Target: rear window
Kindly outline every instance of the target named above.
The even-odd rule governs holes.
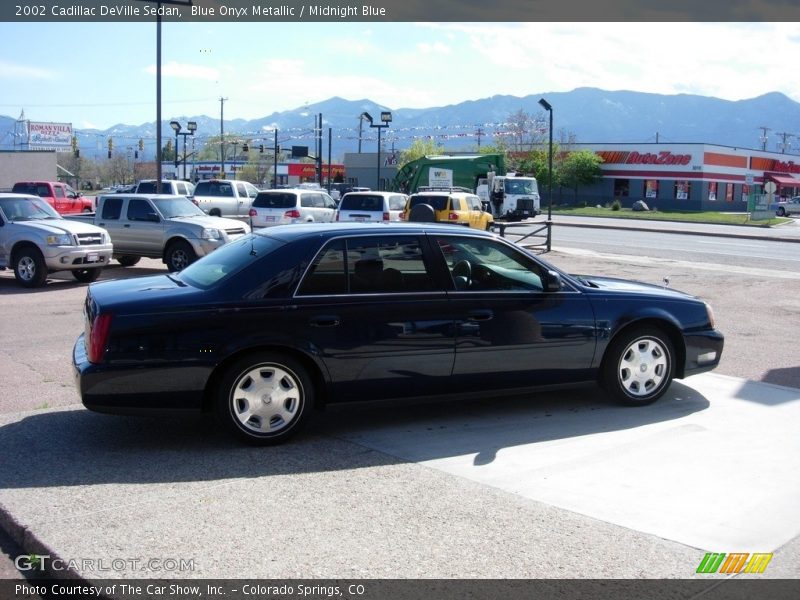
[[[234,188],[230,183],[214,181],[207,181],[205,182],[199,182],[194,191],[195,196],[229,197],[234,197]]]
[[[282,192],[262,192],[257,195],[252,206],[258,208],[279,208],[283,209],[288,208],[295,208],[297,200],[295,194]]]
[[[369,211],[378,212],[383,212],[384,200],[382,196],[376,195],[361,195],[347,194],[342,200],[339,209],[342,210]]]
[[[411,196],[409,203],[409,208],[412,208],[418,204],[429,204],[435,211],[447,210],[448,206],[448,196],[425,196],[419,195],[417,196]]]
[[[143,181],[138,184],[137,193],[148,194],[153,194],[157,193],[156,187],[156,182]],[[167,183],[162,186],[165,193],[169,193],[169,188]]]
[[[36,191],[35,185],[30,183],[18,183],[13,186],[12,191],[13,193],[38,195]]]

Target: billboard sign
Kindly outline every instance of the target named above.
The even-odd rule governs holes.
[[[73,132],[72,123],[35,122],[27,121],[28,139],[27,141],[29,150],[45,150],[68,151],[72,151],[72,140]]]

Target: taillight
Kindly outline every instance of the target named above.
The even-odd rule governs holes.
[[[285,212],[284,217],[291,218],[300,218],[301,216],[300,211],[296,209],[292,209],[294,210],[289,210]]]
[[[249,211],[249,217],[256,217],[258,214],[256,210],[252,208]]]
[[[384,212],[383,215],[383,220],[385,221],[389,221],[390,219],[390,213],[388,212]]]
[[[112,318],[110,314],[102,314],[96,316],[92,324],[87,351],[89,361],[93,363],[100,363],[102,361],[109,335]]]
[[[404,211],[399,214],[399,218],[400,220],[404,220],[406,219]]]
[[[458,213],[452,212],[450,214],[449,212],[448,219],[451,221],[457,221],[459,217]]]

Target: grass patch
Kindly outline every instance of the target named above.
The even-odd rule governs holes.
[[[700,212],[694,211],[660,211],[656,210],[644,211],[634,211],[628,208],[617,210],[610,208],[553,206],[553,213],[577,216],[627,218],[634,219],[672,221],[698,223],[742,225],[761,227],[767,227],[777,225],[791,221],[789,218],[775,217],[765,220],[754,221],[750,219],[748,214],[740,213],[731,213],[707,211]]]

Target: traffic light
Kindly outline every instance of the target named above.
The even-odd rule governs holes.
[[[80,158],[80,150],[76,148],[74,151],[74,154],[75,158]]]
[[[75,151],[77,148],[77,136],[73,135],[71,139],[71,146],[73,151]]]
[[[108,156],[109,160],[112,156],[113,144],[112,138],[110,136],[107,143],[108,147]]]
[[[143,151],[144,149],[144,144],[143,139],[140,139],[138,142],[138,151]]]
[[[265,145],[261,144],[259,146],[259,152],[262,153],[264,152],[264,146]]]
[[[140,151],[136,150],[134,152],[134,158],[137,159],[139,158],[139,152]]]
[[[249,147],[248,143],[244,143],[242,149],[243,152],[247,152],[249,151]]]

